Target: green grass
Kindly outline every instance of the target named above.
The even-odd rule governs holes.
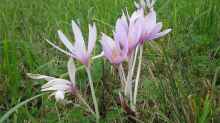
[[[141,82],[138,99],[138,107],[139,114],[137,119],[146,123],[150,122],[157,123],[165,122],[170,123],[195,123],[220,122],[220,103],[219,99],[220,93],[219,88],[220,82],[220,78],[217,70],[220,65],[220,0],[158,0],[156,4],[156,8],[159,20],[163,22],[165,28],[170,27],[174,30],[167,37],[152,43],[145,44],[144,61],[142,71]],[[57,36],[57,30],[60,29],[71,38],[72,34],[70,24],[73,19],[79,21],[85,33],[87,30],[87,23],[95,21],[99,31],[111,34],[112,28],[117,18],[121,15],[121,10],[127,7],[130,13],[134,9],[133,0],[46,0],[0,0],[0,94],[0,117],[13,107],[23,101],[40,93],[40,86],[45,82],[30,80],[25,74],[29,72],[34,73],[39,73],[54,76],[58,76],[66,72],[66,67],[67,57],[47,44],[44,39],[49,39],[63,47]],[[58,122],[90,122],[95,121],[93,117],[87,114],[79,107],[71,105],[63,106],[56,104],[54,100],[48,100],[47,96],[43,96],[28,103],[24,106],[20,108],[10,116],[7,122],[47,122],[51,123]],[[102,60],[98,60],[93,66],[93,76],[99,100],[99,104],[101,112],[102,122],[129,122],[129,120],[120,107],[116,104],[117,92],[120,86],[115,76],[108,63]],[[87,87],[88,81],[85,76],[85,71],[81,70],[77,75],[78,85],[92,105],[92,100],[87,96],[89,91]],[[98,45],[95,54],[100,52]]]

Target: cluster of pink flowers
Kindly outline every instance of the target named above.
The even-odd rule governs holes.
[[[168,29],[161,31],[162,27],[162,23],[156,21],[156,13],[153,7],[154,1],[145,1],[141,0],[141,4],[136,4],[137,8],[130,17],[127,13],[129,12],[123,12],[121,17],[118,18],[113,33],[113,38],[104,33],[101,34],[101,38],[100,42],[102,46],[103,52],[94,58],[99,58],[103,56],[112,64],[115,66],[118,66],[118,70],[122,85],[121,92],[123,92],[125,96],[129,97],[130,106],[132,111],[135,111],[136,99],[141,66],[143,48],[144,42],[151,41],[161,37],[169,33],[172,29]],[[97,30],[95,24],[89,25],[88,46],[86,48],[82,33],[78,25],[72,20],[72,28],[74,35],[75,39],[75,43],[73,45],[71,42],[62,32],[63,31],[58,31],[58,35],[63,44],[65,45],[68,51],[62,49],[48,40],[46,41],[54,47],[70,57],[70,61],[68,63],[68,70],[70,81],[62,79],[46,76],[44,75],[28,74],[31,78],[36,79],[44,79],[48,81],[48,83],[42,86],[42,91],[53,91],[52,95],[55,95],[56,100],[60,101],[64,100],[65,93],[73,94],[78,96],[82,101],[90,110],[90,111],[96,115],[97,121],[99,118],[98,103],[97,103],[91,75],[90,70],[91,62],[92,58],[91,55],[96,43],[97,37]],[[85,67],[88,75],[94,105],[95,109],[95,113],[89,105],[83,100],[78,91],[76,87],[75,79],[75,75],[76,69],[74,64],[73,59],[75,59],[82,63]],[[128,103],[124,106],[126,102],[120,92],[120,99],[122,103],[122,107],[128,107]],[[138,51],[140,51],[139,56],[139,63],[137,69],[135,67]],[[127,72],[124,71],[123,64],[125,64],[128,63],[128,67]],[[137,70],[137,73],[136,78],[133,77],[134,71]],[[146,5],[142,3],[148,3]],[[148,12],[148,14],[144,13]]]
[[[137,10],[129,17],[129,15],[125,16],[124,12],[121,17],[117,20],[115,28],[114,37],[114,39],[110,38],[110,37],[103,33],[102,35],[101,42],[105,57],[113,64],[118,64],[124,61],[134,50],[137,46],[138,45],[142,45],[146,41],[150,41],[161,37],[167,34],[172,30],[168,29],[162,32],[161,31],[162,27],[162,23],[161,22],[157,23],[156,20],[156,13],[153,8],[150,11],[147,15],[144,14],[144,10],[145,9],[141,8]]]

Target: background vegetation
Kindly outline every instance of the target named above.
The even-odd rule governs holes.
[[[170,27],[174,30],[166,38],[145,44],[144,63],[142,70],[141,83],[138,100],[138,114],[136,122],[157,123],[165,122],[170,123],[197,123],[220,122],[220,93],[219,89],[220,79],[218,72],[220,64],[220,0],[157,0],[156,7],[158,15],[158,19],[164,23],[164,27]],[[73,37],[70,24],[73,19],[79,21],[85,33],[88,28],[87,24],[93,21],[97,24],[98,30],[111,34],[115,21],[121,14],[121,10],[126,7],[130,13],[134,10],[133,0],[28,0],[0,0],[0,101],[0,117],[6,112],[14,106],[27,99],[40,93],[40,87],[45,81],[34,81],[26,77],[27,72],[44,74],[54,76],[59,76],[66,72],[66,63],[69,58],[53,48],[45,42],[45,39],[49,39],[63,47],[57,36],[57,30],[61,28],[69,37]],[[16,122],[20,123],[25,122],[41,123],[68,122],[93,122],[94,118],[89,115],[77,105],[68,105],[64,107],[60,105],[56,104],[54,100],[48,100],[48,95],[38,98],[22,107],[9,117],[8,122]],[[132,122],[117,104],[118,90],[120,86],[114,71],[107,61],[97,60],[93,65],[93,79],[94,77],[102,118],[102,122]],[[88,86],[88,81],[85,75],[85,71],[81,70],[77,75],[77,83],[87,99],[90,92]],[[98,45],[94,54],[100,53],[100,49]]]

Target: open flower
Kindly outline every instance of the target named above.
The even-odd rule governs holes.
[[[105,34],[103,33],[101,40],[101,44],[104,52],[105,57],[113,64],[118,64],[125,60],[132,50],[136,47],[139,42],[140,37],[142,32],[142,24],[143,20],[140,18],[142,14],[140,14],[144,11],[140,10],[141,11],[137,10],[139,11],[135,11],[130,18],[127,18],[123,12],[123,15],[117,20],[114,35],[114,40]]]
[[[140,43],[144,43],[144,41],[148,41],[156,39],[161,37],[167,34],[171,31],[171,29],[167,29],[161,32],[162,26],[162,22],[157,23],[156,20],[156,13],[152,7],[150,10],[150,11],[147,16],[144,17],[144,23],[142,27],[143,27],[142,34],[140,39]]]
[[[48,81],[48,82],[41,87],[41,91],[52,91],[52,94],[50,95],[54,95],[57,102],[58,101],[63,101],[65,96],[65,93],[68,93],[74,95],[77,93],[77,89],[75,83],[75,65],[74,65],[72,60],[69,60],[68,64],[68,68],[69,76],[71,81],[63,79],[51,77],[49,76],[37,74],[33,74],[29,73],[27,74],[30,78],[35,79],[42,79]]]
[[[63,33],[63,32],[59,30],[58,33],[59,38],[69,51],[69,52],[66,51],[60,48],[51,42],[47,40],[47,42],[62,52],[74,58],[75,58],[85,65],[88,66],[90,57],[96,42],[97,32],[95,24],[91,25],[89,25],[89,30],[88,43],[88,47],[86,48],[82,33],[80,29],[77,24],[73,21],[72,22],[72,29],[74,34],[75,40],[74,46]]]
[[[116,25],[116,29],[114,34],[115,38],[116,41],[117,39],[120,43],[121,44],[125,44],[123,43],[128,42],[128,47],[129,51],[133,50],[137,45],[139,41],[142,32],[143,20],[143,11],[144,10],[140,9],[136,11],[131,15],[131,17],[126,18],[125,14],[123,12],[123,15],[117,20]]]
[[[127,57],[128,48],[128,44],[126,41],[121,47],[120,44],[119,40],[115,40],[115,41],[111,38],[105,34],[103,32],[101,39],[101,44],[104,52],[104,56],[113,64],[118,64],[125,60]]]

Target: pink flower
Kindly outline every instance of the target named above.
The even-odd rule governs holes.
[[[83,64],[87,66],[88,66],[90,57],[92,53],[93,49],[95,46],[97,34],[97,32],[95,24],[92,25],[94,26],[89,25],[89,32],[88,43],[88,47],[86,48],[82,33],[80,29],[77,24],[73,21],[72,22],[72,29],[74,34],[75,40],[74,46],[71,42],[70,42],[66,36],[60,30],[58,31],[58,35],[63,44],[64,44],[69,51],[69,52],[66,51],[60,48],[51,42],[49,40],[48,43],[49,43],[56,48],[62,52],[72,57],[77,59],[78,60]]]
[[[171,29],[167,29],[161,32],[162,26],[162,22],[157,23],[156,20],[156,12],[152,9],[154,8],[150,9],[150,11],[147,16],[144,17],[144,25],[142,26],[143,28],[142,27],[142,32],[140,40],[140,43],[144,43],[144,41],[148,41],[156,39],[161,37],[167,34],[171,31]]]
[[[126,18],[125,14],[123,12],[123,15],[117,20],[114,35],[114,40],[105,34],[103,33],[101,40],[101,44],[104,52],[105,57],[113,64],[118,64],[125,60],[131,51],[136,47],[139,42],[139,40],[141,35],[143,18],[140,18],[142,14],[140,14],[144,11],[135,11],[130,18]]]
[[[115,39],[116,40],[118,40],[122,45],[124,42],[128,42],[128,47],[129,51],[130,51],[136,47],[139,41],[142,31],[143,21],[144,23],[143,16],[143,11],[141,8],[133,13],[131,17],[127,18],[126,17],[124,13],[123,13],[122,17],[117,20],[116,25],[116,32],[114,33]]]
[[[111,38],[105,34],[103,32],[101,39],[101,44],[104,52],[104,56],[113,64],[118,64],[125,60],[127,57],[128,47],[128,43],[126,42],[120,46],[120,44],[119,40],[115,40],[115,41]]]

